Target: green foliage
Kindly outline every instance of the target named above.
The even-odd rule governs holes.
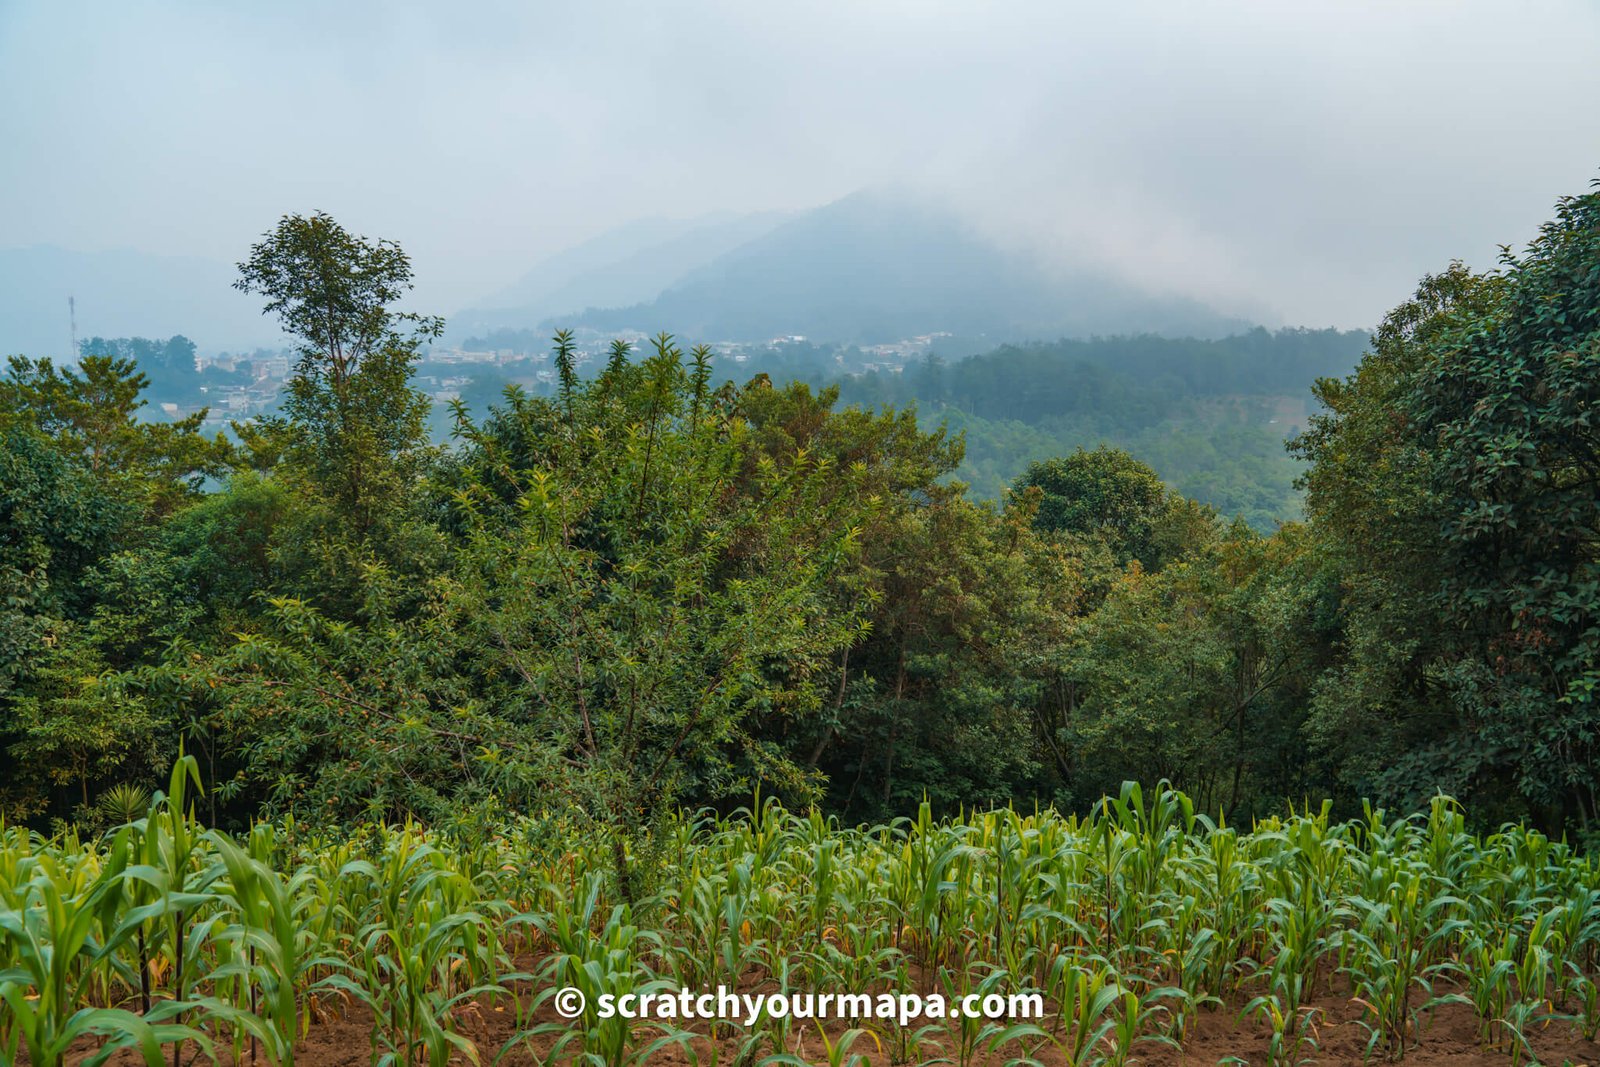
[[[1308,738],[1328,756],[1351,791],[1408,805],[1421,804],[1437,785],[1465,796],[1488,753],[1474,742],[1457,740],[1448,695],[1433,668],[1448,656],[1457,635],[1439,623],[1431,595],[1437,583],[1442,516],[1430,487],[1430,456],[1408,437],[1406,420],[1395,410],[1406,388],[1429,359],[1430,346],[1460,316],[1478,313],[1493,305],[1497,283],[1456,266],[1423,280],[1414,298],[1391,311],[1374,336],[1374,347],[1351,378],[1319,380],[1315,391],[1326,409],[1292,445],[1307,461],[1307,505],[1327,581],[1338,588],[1337,639],[1341,653],[1317,687]]]
[[[1018,481],[1013,491],[1021,495],[1034,488],[1041,492],[1034,526],[1046,532],[1074,534],[1102,539],[1120,564],[1136,559],[1148,567],[1160,565],[1154,549],[1155,528],[1167,506],[1167,490],[1154,470],[1120,449],[1100,448],[1091,452],[1080,449],[1068,456],[1032,464]]]
[[[1535,810],[1553,825],[1589,826],[1596,817],[1593,687],[1600,678],[1600,575],[1595,532],[1600,525],[1594,418],[1599,361],[1600,192],[1566,199],[1523,256],[1506,255],[1500,272],[1476,277],[1459,267],[1425,280],[1415,299],[1394,311],[1377,335],[1375,349],[1351,380],[1318,384],[1329,410],[1296,445],[1313,464],[1307,480],[1312,514],[1345,599],[1343,655],[1319,690],[1312,738],[1326,743],[1351,784],[1409,804],[1439,786],[1504,804],[1505,812]]]
[[[167,667],[162,683],[219,706],[214,717],[240,758],[242,789],[273,806],[315,818],[441,814],[463,800],[496,795],[524,805],[555,796],[609,824],[644,824],[679,797],[742,794],[754,779],[801,783],[783,752],[750,733],[751,720],[800,722],[820,705],[825,663],[861,636],[861,609],[840,604],[830,580],[857,556],[860,524],[874,512],[865,467],[815,452],[761,453],[741,412],[742,390],[711,390],[703,351],[691,362],[665,338],[637,365],[619,347],[605,375],[587,384],[570,377],[555,400],[513,395],[482,427],[463,418],[459,431],[466,445],[446,475],[452,565],[418,590],[377,559],[364,566],[357,616],[343,620],[301,599],[279,597],[230,647]]]
[[[1212,341],[1144,336],[1094,338],[1003,348],[952,362],[933,356],[894,375],[875,371],[845,379],[842,395],[848,402],[873,405],[920,405],[925,421],[943,423],[966,437],[966,455],[958,474],[980,496],[998,499],[1032,464],[1074,451],[1108,446],[1127,450],[1154,466],[1169,486],[1230,516],[1241,515],[1262,533],[1299,515],[1300,503],[1293,484],[1300,468],[1283,450],[1283,439],[1303,427],[1306,410],[1304,390],[1320,376],[1346,372],[1355,362],[1367,337],[1362,331],[1260,330]]]
[[[1032,424],[1066,414],[1079,415],[1113,410],[1126,424],[1147,425],[1160,421],[1176,400],[1185,396],[1280,395],[1300,392],[1309,381],[1349,369],[1367,339],[1364,331],[1284,329],[1274,333],[1260,328],[1217,340],[1136,335],[1005,346],[990,353],[949,362],[935,356],[899,375],[869,374],[846,390],[846,399],[901,404],[914,400],[945,403],[986,419],[1013,419]]]
[[[994,800],[1040,784],[1042,751],[1034,719],[1079,588],[1075,574],[1060,550],[1032,535],[1027,505],[1005,513],[968,500],[944,478],[961,460],[961,443],[941,431],[923,432],[913,412],[833,410],[838,392],[793,385],[785,389],[755,389],[741,402],[755,426],[761,453],[782,456],[811,452],[860,469],[879,505],[861,529],[861,553],[853,566],[835,569],[828,579],[838,604],[867,603],[867,632],[829,661],[821,688],[826,700],[800,721],[763,715],[759,732],[778,739],[805,770],[825,776],[829,806],[863,817],[901,811],[930,796],[942,810]]]
[[[74,785],[77,802],[88,805],[90,783],[116,774],[126,761],[164,761],[155,717],[144,702],[105,678],[154,648],[153,634],[164,626],[169,637],[180,631],[188,616],[171,608],[173,574],[137,551],[151,524],[198,497],[203,478],[222,469],[232,450],[220,439],[208,441],[197,433],[198,417],[171,425],[135,422],[143,380],[126,362],[90,356],[79,370],[58,371],[49,361],[11,360],[9,375],[0,381],[0,640],[0,788],[0,811],[34,814],[48,807],[53,789]]]
[[[1558,806],[1587,824],[1600,815],[1598,728],[1600,724],[1600,428],[1593,417],[1600,400],[1600,189],[1564,200],[1522,257],[1506,254],[1497,306],[1453,324],[1398,404],[1412,440],[1431,453],[1429,487],[1442,520],[1435,601],[1446,621],[1467,631],[1469,658],[1449,664],[1444,677],[1485,742],[1513,753],[1517,790],[1534,803]]]
[[[1304,751],[1299,729],[1310,679],[1315,678],[1317,647],[1303,636],[1313,611],[1316,587],[1305,574],[1310,548],[1304,531],[1293,527],[1266,539],[1237,524],[1157,573],[1133,566],[1116,581],[1097,610],[1084,619],[1070,651],[1071,705],[1061,716],[1060,743],[1076,760],[1075,774],[1089,788],[1107,789],[1132,773],[1154,774],[1178,782],[1208,811],[1270,810],[1281,797],[1303,793],[1316,780],[1314,758]]]
[[[86,471],[72,463],[35,429],[15,425],[0,429],[0,547],[0,588],[5,594],[6,622],[0,647],[9,666],[17,665],[23,618],[18,609],[47,604],[57,612],[81,603],[76,586],[87,569],[109,546],[128,518],[124,508]]]
[[[197,369],[196,345],[185,336],[175,335],[166,339],[93,337],[79,342],[78,357],[111,357],[133,363],[148,380],[148,392],[160,400],[186,406],[200,406],[217,388],[249,386],[252,377],[243,370],[225,370],[216,365],[208,365],[203,370]]]
[[[265,313],[278,315],[286,331],[300,341],[300,356],[281,415],[296,427],[285,457],[334,500],[359,533],[366,533],[406,492],[424,455],[428,400],[409,386],[420,344],[442,331],[442,320],[390,308],[411,286],[412,271],[408,258],[394,241],[371,241],[348,233],[325,213],[310,216],[287,216],[251,250],[250,258],[239,264],[238,290],[266,297]]]
[[[711,391],[707,351],[696,350],[691,365],[665,335],[637,365],[619,345],[604,373],[592,383],[576,382],[560,346],[556,358],[564,373],[560,397],[548,401],[515,395],[487,427],[463,423],[471,482],[456,498],[468,521],[459,588],[474,641],[484,646],[498,706],[535,726],[574,771],[563,783],[580,806],[626,825],[651,818],[687,789],[703,797],[743,792],[734,754],[761,777],[781,780],[789,772],[780,755],[762,747],[745,729],[752,713],[795,721],[814,711],[821,699],[816,680],[821,665],[860,634],[859,614],[829,598],[828,578],[858,551],[859,525],[871,511],[861,464],[842,469],[828,454],[754,454],[738,391]]]
[[[197,417],[166,425],[140,422],[147,375],[177,373],[194,354],[185,340],[94,339],[77,369],[17,359],[0,386],[0,797],[8,817],[107,819],[95,797],[120,785],[136,792],[183,745],[205,768],[214,819],[241,824],[263,812],[321,825],[556,805],[617,842],[609,875],[627,899],[646,899],[664,812],[681,803],[734,803],[754,790],[860,819],[1033,800],[1078,809],[1122,779],[1161,773],[1183,786],[1206,813],[1235,819],[1274,810],[1284,796],[1328,798],[1350,813],[1365,796],[1415,811],[1443,785],[1483,815],[1583,831],[1595,822],[1596,541],[1597,193],[1567,201],[1528,252],[1483,277],[1452,266],[1388,316],[1354,375],[1316,384],[1324,409],[1297,440],[1310,521],[1284,524],[1295,460],[1274,453],[1305,407],[1281,390],[1348,364],[1349,334],[1262,330],[1209,343],[1127,337],[1024,347],[816,388],[759,374],[742,385],[715,380],[711,355],[659,338],[640,359],[622,342],[587,380],[573,338],[558,334],[549,396],[510,386],[484,416],[457,404],[453,445],[430,447],[412,373],[439,321],[398,312],[412,268],[396,244],[352,236],[326,215],[288,216],[249,253],[239,279],[300,341],[300,359],[281,413],[235,427],[237,446],[200,437]],[[1256,1009],[1297,1049],[1296,997],[1281,974]],[[1004,500],[985,503],[959,479],[975,472]],[[1142,459],[1104,442],[1139,441]]]
[[[139,422],[135,415],[145,402],[140,396],[149,382],[130,359],[108,356],[84,356],[77,368],[58,368],[48,359],[10,358],[7,376],[0,380],[0,426],[28,426],[49,437],[58,450],[105,485],[133,501],[162,511],[171,510],[198,490],[206,478],[224,472],[232,458],[232,450],[223,438],[205,439],[197,430],[207,414],[204,409],[174,423]]]

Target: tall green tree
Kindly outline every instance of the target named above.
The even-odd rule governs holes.
[[[15,814],[64,809],[60,787],[71,785],[75,799],[87,803],[91,789],[127,770],[147,769],[165,742],[166,718],[115,683],[115,675],[150,658],[189,621],[169,559],[145,555],[159,540],[162,520],[199,500],[205,477],[224,472],[233,450],[222,438],[207,439],[197,432],[201,414],[173,424],[138,421],[144,379],[126,359],[91,355],[77,368],[58,369],[48,360],[13,359],[0,385],[0,714],[0,807]]]
[[[582,805],[625,827],[654,818],[679,795],[740,795],[758,778],[787,779],[794,771],[780,749],[763,745],[747,728],[754,714],[792,719],[814,714],[825,695],[819,682],[829,660],[861,632],[861,606],[838,605],[829,595],[829,576],[859,550],[859,529],[872,504],[861,491],[840,493],[834,458],[801,450],[788,456],[754,452],[736,389],[712,389],[709,350],[697,349],[690,360],[664,335],[638,364],[620,344],[597,380],[581,384],[573,374],[570,342],[562,337],[556,352],[562,388],[551,401],[517,397],[504,417],[517,423],[512,440],[537,440],[529,465],[510,474],[519,490],[512,522],[473,522],[460,587],[473,601],[473,628],[499,674],[516,682],[501,699],[535,721],[577,773],[567,780]],[[507,474],[495,434],[464,425],[481,463]],[[845,475],[846,484],[865,480],[859,465]]]
[[[1060,745],[1076,754],[1080,802],[1116,789],[1121,781],[1169,779],[1190,793],[1201,808],[1233,817],[1270,809],[1286,796],[1309,795],[1321,786],[1320,769],[1301,732],[1309,690],[1324,665],[1323,649],[1312,635],[1321,628],[1322,594],[1311,539],[1303,528],[1292,525],[1264,538],[1238,522],[1203,546],[1155,573],[1131,566],[1115,582],[1105,599],[1074,626],[1068,673],[1075,684],[1074,707],[1061,726]]]
[[[368,533],[405,498],[427,454],[426,429],[429,401],[410,384],[422,344],[441,333],[442,319],[397,310],[394,306],[413,285],[410,260],[393,240],[370,241],[351,233],[320,211],[310,216],[286,215],[239,266],[238,290],[266,297],[264,313],[278,315],[285,331],[299,340],[299,359],[282,407],[283,417],[297,429],[285,457],[331,498],[359,535]]]
[[[1350,788],[1412,805],[1437,788],[1476,800],[1479,809],[1510,817],[1532,812],[1551,827],[1595,828],[1600,726],[1595,694],[1600,682],[1600,444],[1594,412],[1600,393],[1600,191],[1561,200],[1555,217],[1521,256],[1506,252],[1500,270],[1480,277],[1458,267],[1424,280],[1416,298],[1394,311],[1352,379],[1318,384],[1328,410],[1296,446],[1313,462],[1306,483],[1314,524],[1340,582],[1344,604],[1340,662],[1318,688],[1312,736],[1336,754]]]
[[[1445,676],[1483,740],[1508,753],[1518,790],[1528,799],[1587,829],[1600,829],[1600,385],[1600,188],[1559,202],[1556,214],[1523,254],[1503,256],[1504,287],[1496,307],[1463,321],[1435,344],[1436,355],[1419,373],[1399,405],[1415,443],[1432,453],[1429,484],[1442,517],[1437,602],[1446,621],[1462,631],[1469,653],[1446,667]]]
[[[823,704],[804,720],[757,720],[758,730],[782,743],[805,770],[824,776],[827,805],[857,819],[905,811],[925,798],[946,811],[1030,792],[1050,796],[1054,790],[1044,728],[1067,618],[1078,604],[1079,569],[1060,544],[1033,533],[1033,498],[1005,511],[967,500],[965,486],[948,478],[962,461],[964,441],[941,428],[920,427],[916,410],[838,408],[839,390],[792,383],[782,387],[746,389],[739,407],[752,421],[758,453],[786,458],[801,454],[828,456],[840,471],[858,469],[879,505],[862,528],[860,554],[849,566],[836,568],[828,580],[840,609],[868,602],[870,628],[828,663]],[[835,493],[853,492],[854,484],[839,478]]]
[[[1032,463],[1014,486],[1014,492],[1040,491],[1035,523],[1040,530],[1102,539],[1120,562],[1138,560],[1147,567],[1160,566],[1156,532],[1168,505],[1168,490],[1152,468],[1120,449],[1101,447],[1091,451],[1079,448],[1070,455]]]
[[[556,353],[564,376],[558,396],[542,399],[515,392],[481,425],[461,414],[462,452],[442,483],[450,486],[454,566],[413,591],[381,565],[368,569],[360,617],[342,621],[301,600],[282,598],[228,650],[168,672],[225,704],[218,718],[250,752],[250,788],[276,806],[322,817],[392,816],[412,810],[436,816],[467,800],[495,795],[520,804],[561,803],[643,841],[652,822],[681,798],[745,797],[758,779],[792,785],[803,777],[781,746],[754,732],[756,721],[795,720],[814,714],[826,696],[825,669],[861,633],[866,603],[839,605],[828,580],[859,552],[859,529],[875,507],[859,470],[840,471],[831,458],[814,454],[768,455],[754,448],[736,387],[712,388],[708,352],[686,355],[663,337],[641,362],[620,345],[598,379],[579,381],[566,339]],[[636,868],[625,850],[618,855],[617,876],[630,891]]]
[[[1324,409],[1290,445],[1306,462],[1306,506],[1326,577],[1338,588],[1337,658],[1316,686],[1307,740],[1329,759],[1344,793],[1407,808],[1424,803],[1438,789],[1473,799],[1485,811],[1492,800],[1482,794],[1482,783],[1500,757],[1462,726],[1450,692],[1438,671],[1458,652],[1458,628],[1444,624],[1436,601],[1445,512],[1432,486],[1434,457],[1399,409],[1413,384],[1460,325],[1497,307],[1502,282],[1455,265],[1422,280],[1413,297],[1390,311],[1372,337],[1372,348],[1349,378],[1320,380],[1313,389]]]
[[[6,375],[0,378],[0,424],[27,425],[50,438],[55,447],[106,485],[142,504],[166,513],[193,497],[207,478],[225,474],[234,458],[232,446],[220,435],[207,439],[199,430],[208,412],[203,409],[175,422],[150,422],[139,419],[148,380],[132,360],[118,356],[86,355],[76,368],[58,367],[48,358],[11,357]]]

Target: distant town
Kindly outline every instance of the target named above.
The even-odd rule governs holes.
[[[195,361],[202,383],[181,402],[162,398],[157,388],[154,406],[169,420],[184,417],[203,407],[209,411],[203,425],[209,433],[226,430],[230,422],[250,419],[272,410],[294,370],[296,358],[291,349],[257,349],[249,353],[198,353]],[[478,337],[461,344],[426,347],[413,382],[439,406],[461,399],[476,384],[487,384],[493,393],[513,382],[538,393],[553,392],[556,376],[551,352],[526,345],[489,348]],[[804,360],[821,377],[832,378],[847,374],[900,373],[906,365],[926,358],[948,333],[933,332],[882,344],[855,346],[816,343],[803,335],[787,335],[760,341],[719,341],[708,344],[720,364],[744,365]],[[605,332],[583,328],[574,331],[578,372],[591,374],[607,357],[612,343],[619,339],[630,343],[636,352],[647,350],[653,336],[636,330]]]

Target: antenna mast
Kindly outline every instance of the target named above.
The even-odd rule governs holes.
[[[76,330],[75,307],[75,296],[69,295],[69,317],[71,333],[71,348],[68,359],[75,361],[79,356]]]

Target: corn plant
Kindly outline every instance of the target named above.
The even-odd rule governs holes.
[[[1419,1034],[1425,1014],[1441,1004],[1466,1000],[1459,994],[1435,995],[1435,978],[1452,968],[1440,951],[1462,926],[1461,921],[1449,917],[1452,909],[1465,906],[1459,898],[1446,894],[1429,894],[1424,871],[1403,867],[1389,868],[1390,879],[1380,900],[1356,899],[1352,905],[1358,924],[1344,933],[1353,953],[1347,968],[1356,990],[1355,1000],[1367,1010],[1362,1024],[1369,1030],[1368,1055],[1380,1047],[1393,1058],[1400,1059]],[[1411,1004],[1412,989],[1420,989],[1424,1000],[1418,1007]]]
[[[1112,972],[1102,965],[1081,967],[1064,957],[1058,961],[1050,981],[1058,1004],[1057,1027],[1050,1039],[1070,1067],[1086,1067],[1114,1062],[1107,1046],[1115,1048],[1118,1019],[1115,1009],[1122,1005],[1123,991]]]
[[[1272,1067],[1297,1067],[1312,1060],[1319,1047],[1315,1022],[1318,1009],[1307,1007],[1293,1009],[1286,1007],[1276,992],[1269,992],[1257,996],[1247,1003],[1241,1014],[1265,1021],[1270,1029],[1269,1056]]]
[[[876,1035],[865,1029],[855,1027],[845,1031],[836,1039],[830,1039],[825,1029],[817,1025],[818,1038],[824,1053],[822,1060],[805,1060],[792,1053],[779,1053],[768,1056],[759,1061],[761,1067],[776,1067],[781,1064],[790,1067],[815,1067],[819,1064],[825,1064],[829,1067],[855,1067],[870,1062],[863,1056],[850,1051],[861,1038],[870,1038],[881,1055],[882,1046]],[[926,1063],[936,1063],[942,1061],[920,1061]]]
[[[579,989],[585,1001],[582,1016],[567,1023],[541,1023],[527,1026],[510,1040],[505,1048],[526,1047],[534,1037],[551,1036],[555,1039],[548,1057],[570,1058],[599,1067],[627,1067],[644,1062],[670,1044],[689,1049],[689,1033],[656,1023],[631,1021],[618,1015],[603,1019],[598,1013],[601,995],[617,997],[663,992],[676,988],[671,981],[654,974],[639,952],[642,948],[660,945],[660,935],[636,927],[625,904],[613,907],[602,923],[599,919],[604,875],[598,870],[591,874],[580,905],[561,898],[550,913],[521,915],[510,921],[536,928],[556,949],[537,978],[544,989],[530,1005],[530,1015],[563,988]],[[653,1031],[656,1036],[646,1042],[640,1037]]]
[[[430,828],[414,822],[317,829],[289,820],[255,827],[244,840],[202,827],[191,807],[200,785],[194,760],[179,760],[166,790],[103,835],[67,828],[48,838],[0,823],[0,1062],[59,1063],[74,1042],[92,1038],[99,1059],[126,1048],[152,1064],[212,1054],[288,1066],[307,1030],[351,1002],[371,1010],[373,1060],[413,1066],[482,1057],[461,1028],[489,1002],[515,1011],[516,1034],[497,1054],[604,1065],[643,1064],[674,1046],[688,1059],[731,1055],[740,1067],[813,1058],[843,1065],[869,1056],[895,1062],[1129,1064],[1149,1042],[1182,1046],[1198,1013],[1229,1006],[1269,1033],[1272,1062],[1284,1066],[1317,1055],[1316,997],[1347,993],[1362,1007],[1368,1054],[1400,1059],[1420,1041],[1431,1011],[1446,1002],[1471,1005],[1482,1041],[1518,1065],[1535,1059],[1543,1030],[1561,1023],[1590,1038],[1600,1029],[1600,869],[1565,845],[1521,826],[1475,837],[1458,806],[1440,797],[1419,815],[1397,819],[1379,810],[1336,824],[1324,804],[1237,827],[1203,816],[1176,790],[1127,787],[1085,816],[995,810],[939,820],[925,804],[914,817],[871,828],[844,829],[816,812],[794,816],[769,800],[724,817],[707,813],[663,819],[651,848],[632,857],[640,883],[657,889],[631,903],[618,899],[613,841],[561,815],[475,810]],[[599,1019],[597,998],[723,985],[756,992],[943,992],[950,998],[1002,989],[1041,990],[1051,1013],[1041,1020],[926,1019],[910,1027],[863,1025],[838,1037],[780,1013],[681,1028],[671,1020]],[[575,1019],[552,1020],[549,999],[560,986],[578,987],[590,1006]]]
[[[476,1063],[479,1055],[471,1042],[455,1031],[452,1010],[479,997],[500,991],[498,982],[473,983],[496,969],[495,946],[478,935],[488,924],[484,915],[474,908],[476,894],[470,878],[451,867],[445,856],[409,831],[395,837],[382,870],[372,869],[380,884],[363,925],[355,933],[351,958],[322,982],[367,1004],[374,1016],[373,1048],[383,1050],[377,1062],[442,1067],[457,1053]],[[292,942],[296,934],[287,924],[281,932]]]
[[[171,1021],[186,1007],[177,1000],[146,1017],[115,1007],[97,1007],[87,1004],[86,989],[127,936],[129,927],[107,912],[120,902],[120,883],[127,866],[126,843],[112,849],[107,865],[88,883],[77,885],[51,856],[40,856],[16,896],[17,906],[0,910],[0,935],[4,936],[10,965],[0,972],[0,996],[10,1015],[3,1049],[6,1062],[16,1062],[19,1041],[34,1067],[59,1067],[72,1043],[91,1034],[107,1041],[90,1062],[95,1065],[123,1047],[137,1048],[148,1067],[162,1067],[162,1047],[193,1039],[209,1052],[210,1044],[202,1033]],[[98,941],[94,932],[109,928],[112,936]]]

